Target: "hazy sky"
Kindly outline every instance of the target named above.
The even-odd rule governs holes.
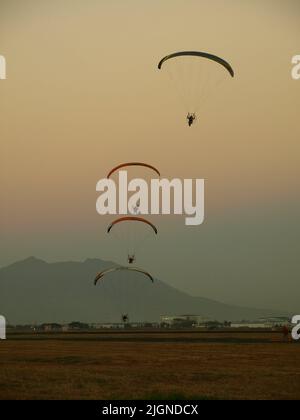
[[[183,218],[158,217],[159,237],[154,245],[149,243],[139,260],[139,264],[170,284],[190,293],[238,304],[298,311],[300,291],[299,199],[300,149],[300,82],[291,79],[291,57],[300,53],[300,2],[296,0],[0,0],[0,53],[7,59],[7,81],[0,80],[0,123],[1,243],[0,262],[2,266],[31,255],[50,261],[83,259],[93,257],[117,260],[120,256],[105,234],[105,227],[111,218],[98,216],[95,210],[96,182],[118,163],[133,160],[146,161],[157,166],[165,177],[206,178],[206,217],[204,226],[185,228]],[[236,78],[225,83],[203,109],[195,127],[188,129],[183,110],[157,66],[159,59],[170,52],[187,49],[211,52],[226,58],[236,70]]]

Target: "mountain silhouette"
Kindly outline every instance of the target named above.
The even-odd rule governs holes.
[[[27,324],[49,322],[70,322],[76,320],[84,322],[119,322],[121,313],[128,312],[131,321],[159,321],[161,315],[171,315],[194,314],[222,321],[227,320],[253,320],[260,317],[288,315],[277,311],[253,309],[223,304],[209,299],[192,296],[176,289],[159,280],[155,280],[153,284],[146,278],[137,273],[127,272],[121,272],[113,273],[98,285],[94,287],[93,280],[97,272],[115,265],[113,263],[96,259],[88,259],[83,262],[66,262],[50,263],[31,257],[0,269],[0,313],[12,324]]]

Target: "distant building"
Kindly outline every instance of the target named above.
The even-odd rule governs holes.
[[[282,327],[286,325],[290,325],[290,320],[286,317],[272,317],[260,318],[256,320],[247,320],[231,322],[232,321],[226,321],[221,323],[208,317],[200,315],[194,315],[189,314],[185,315],[164,315],[160,317],[160,326],[167,328],[193,328],[214,329],[227,328],[240,329],[244,328],[249,329],[273,329]]]
[[[268,317],[264,318],[259,318],[258,320],[250,321],[244,321],[234,322],[231,324],[231,328],[242,328],[263,329],[272,329],[290,325],[290,319],[286,317]]]
[[[232,324],[231,322],[231,328],[240,329],[270,329],[272,328],[272,324],[268,323],[258,322],[236,322],[238,323],[233,322]]]
[[[291,319],[288,317],[269,317],[265,318],[260,318],[259,321],[260,322],[271,324],[273,328],[286,326],[291,324]]]
[[[69,331],[76,331],[89,330],[90,327],[89,324],[84,323],[76,321],[77,322],[71,322],[68,326]]]
[[[90,328],[93,329],[99,330],[100,329],[115,329],[124,328],[124,324],[122,323],[92,323],[94,324],[90,324]]]
[[[95,324],[91,324],[90,327],[94,329],[110,329],[115,327],[115,324],[113,323],[99,323]]]
[[[69,331],[69,327],[67,323],[66,325],[62,325],[62,331],[64,332],[68,332]]]
[[[43,324],[40,326],[40,330],[46,332],[55,332],[62,331],[62,325],[55,323],[49,323],[47,324]]]
[[[164,315],[160,317],[160,322],[161,326],[170,327],[186,328],[189,327],[199,327],[203,326],[204,327],[209,323],[214,322],[211,318],[205,317],[198,315],[193,315],[187,314],[189,315],[175,315],[177,316]]]

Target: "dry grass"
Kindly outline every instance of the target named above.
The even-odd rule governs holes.
[[[193,334],[189,333],[147,334],[132,334],[69,334],[26,336],[11,336],[8,340],[0,342],[0,399],[185,399],[300,399],[300,346],[294,343],[282,343],[280,334]]]

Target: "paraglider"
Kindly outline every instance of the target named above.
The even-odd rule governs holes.
[[[112,230],[122,248],[127,248],[127,260],[129,264],[133,264],[136,259],[136,250],[141,247],[142,243],[146,238],[149,234],[149,231],[157,235],[158,233],[156,226],[146,219],[141,217],[135,216],[125,216],[119,218],[115,220],[109,225],[107,229],[107,233],[110,234]]]
[[[180,51],[168,55],[161,59],[158,65],[158,69],[165,69],[169,76],[173,85],[175,85],[175,90],[183,103],[186,112],[188,112],[187,117],[188,126],[191,127],[196,119],[196,114],[200,106],[204,103],[213,87],[219,84],[227,73],[233,78],[235,74],[233,69],[229,63],[224,59],[213,54],[197,51]]]
[[[97,274],[94,280],[94,286],[98,285],[101,292],[111,303],[111,308],[117,312],[118,312],[125,327],[129,322],[129,312],[131,312],[135,317],[141,309],[141,303],[146,297],[147,292],[154,282],[152,275],[143,269],[130,266],[116,266],[103,270]],[[130,276],[126,275],[128,272]]]

